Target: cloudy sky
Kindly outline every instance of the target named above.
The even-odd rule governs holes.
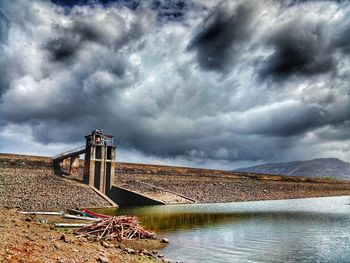
[[[83,137],[95,128],[102,128],[117,138],[117,161],[169,164],[228,169],[260,163],[311,159],[319,157],[337,157],[350,162],[350,4],[345,1],[203,1],[199,0],[173,1],[83,1],[1,0],[0,8],[0,151],[41,155],[52,155],[84,144]]]

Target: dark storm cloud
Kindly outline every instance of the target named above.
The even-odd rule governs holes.
[[[8,30],[8,19],[4,13],[0,11],[0,35],[1,43],[5,43],[4,44],[7,42]]]
[[[334,41],[333,44],[335,48],[338,48],[347,55],[349,55],[350,53],[350,22],[346,22],[339,31],[335,33]]]
[[[268,43],[274,50],[272,55],[267,58],[262,69],[260,71],[260,75],[262,78],[266,78],[270,77],[276,80],[284,80],[289,77],[295,75],[309,76],[319,74],[330,72],[336,69],[336,64],[333,57],[333,49],[330,45],[328,37],[326,33],[326,21],[314,21],[300,17],[298,17],[285,25],[271,36]]]
[[[258,2],[254,1],[250,1],[240,2],[234,6],[232,2],[228,1],[224,1],[217,6],[208,16],[201,25],[193,37],[188,49],[197,51],[197,59],[200,66],[204,69],[222,71],[227,69],[237,58],[242,47],[250,36],[254,19],[253,19],[258,7]]]
[[[4,59],[3,49],[4,45],[8,44],[7,43],[8,35],[9,23],[8,19],[4,13],[0,11],[0,62],[6,59],[5,57]],[[8,87],[8,85],[7,68],[5,63],[0,63],[0,99],[2,94]]]
[[[79,1],[69,5],[53,4],[47,1],[8,1],[1,6],[8,19],[8,41],[3,40],[0,68],[4,89],[0,103],[0,139],[22,141],[15,138],[30,137],[33,148],[50,148],[57,152],[55,145],[62,144],[68,149],[83,143],[83,136],[96,127],[116,136],[118,148],[131,155],[158,161],[167,160],[171,163],[208,166],[214,163],[231,165],[235,161],[275,161],[287,158],[299,158],[312,154],[323,154],[327,138],[331,138],[330,150],[344,154],[343,145],[349,146],[349,139],[345,135],[348,128],[350,99],[348,86],[350,63],[347,53],[347,16],[350,12],[349,6],[314,1],[285,6],[276,1],[236,1],[214,2],[210,1],[134,1],[138,6],[126,6],[131,1]],[[267,82],[255,77],[259,73]]]
[[[157,13],[157,18],[160,22],[177,21],[181,21],[185,19],[188,12],[192,11],[194,9],[202,9],[206,7],[199,3],[201,2],[195,3],[190,1],[180,0],[152,0],[150,1],[132,0],[77,0],[73,1],[63,0],[52,0],[53,3],[66,7],[66,12],[70,13],[69,9],[75,6],[87,6],[102,5],[106,8],[113,6],[122,7],[126,7],[132,10],[136,10],[140,9],[149,8]]]
[[[136,40],[142,36],[145,30],[142,25],[144,19],[137,20],[127,25],[123,19],[116,12],[113,17],[111,16],[102,20],[100,22],[104,24],[104,30],[101,30],[101,26],[97,24],[94,17],[88,14],[76,19],[67,27],[55,27],[56,34],[45,46],[48,51],[52,53],[52,57],[54,61],[68,61],[74,58],[77,52],[90,43],[95,43],[106,46],[113,49],[118,49],[129,42]]]
[[[325,124],[328,124],[333,121],[329,119],[328,113],[326,109],[319,105],[309,105],[305,106],[299,104],[283,107],[273,112],[270,112],[269,115],[263,116],[250,125],[248,131],[250,130],[254,133],[260,134],[264,134],[270,136],[286,137],[298,135],[302,134],[307,131]]]
[[[84,5],[92,6],[97,4],[101,4],[102,5],[107,6],[111,4],[117,4],[121,6],[126,6],[134,10],[140,5],[141,0],[134,0],[130,1],[126,0],[52,0],[50,1],[56,4],[71,8],[75,6],[86,6]]]

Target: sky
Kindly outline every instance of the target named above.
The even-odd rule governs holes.
[[[135,1],[1,0],[0,8],[0,152],[30,154],[51,156],[84,144],[84,136],[94,129],[101,128],[107,133],[115,136],[117,144],[117,161],[164,164],[225,169],[231,169],[268,162],[277,162],[332,157],[350,161],[350,3],[346,1],[258,1],[165,0]]]

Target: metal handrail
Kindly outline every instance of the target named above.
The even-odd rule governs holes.
[[[63,156],[71,154],[75,152],[81,152],[79,151],[85,150],[86,147],[84,146],[80,146],[80,147],[64,152],[59,154],[52,157],[54,159],[56,159],[60,157],[64,157]]]

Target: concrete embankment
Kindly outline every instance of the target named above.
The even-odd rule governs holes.
[[[111,204],[100,196],[89,187],[75,181],[66,179],[62,177],[55,175],[52,163],[52,159],[48,157],[42,157],[6,154],[0,154],[0,208],[17,208],[21,210],[32,210],[41,211],[45,210],[54,211],[70,208],[102,206],[108,206]]]

